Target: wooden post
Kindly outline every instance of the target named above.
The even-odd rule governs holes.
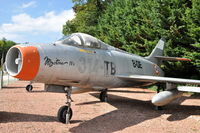
[[[0,89],[4,88],[3,87],[3,69],[4,55],[4,49],[2,52],[1,64],[0,77]]]
[[[4,88],[3,87],[3,70],[1,70],[0,73],[0,89]]]

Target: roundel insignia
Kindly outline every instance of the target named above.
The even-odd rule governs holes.
[[[156,65],[154,65],[155,75],[160,75],[159,67]]]

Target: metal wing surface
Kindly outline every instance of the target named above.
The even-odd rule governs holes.
[[[168,83],[183,84],[199,85],[200,85],[200,80],[185,79],[177,78],[163,77],[155,76],[139,75],[115,75],[119,78],[123,80],[129,81],[144,82],[153,82]]]

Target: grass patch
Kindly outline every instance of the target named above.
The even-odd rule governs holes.
[[[154,85],[152,86],[145,88],[153,91],[157,91],[157,89],[158,87]]]

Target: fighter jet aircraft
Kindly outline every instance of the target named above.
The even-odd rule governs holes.
[[[168,104],[174,99],[180,97],[184,91],[200,92],[199,87],[177,86],[177,84],[185,84],[200,85],[200,80],[195,80],[185,79],[164,77],[164,73],[161,69],[160,66],[163,60],[174,61],[190,61],[190,59],[173,57],[163,57],[164,44],[164,40],[161,39],[148,57],[142,57],[132,54],[111,46],[87,34],[81,33],[75,33],[68,36],[66,36],[51,44],[42,45],[40,44],[36,45],[24,44],[13,46],[8,52],[6,58],[6,67],[9,74],[14,77],[24,80],[28,80],[34,82],[44,83],[47,91],[66,93],[67,100],[66,105],[62,106],[58,111],[58,120],[63,123],[68,123],[72,116],[71,101],[72,103],[71,93],[78,93],[87,92],[93,90],[97,90],[101,91],[100,95],[100,99],[102,102],[107,101],[107,89],[111,88],[128,87],[143,87],[153,85],[159,83],[167,85],[165,91],[160,92],[153,97],[152,103],[157,106],[162,106]]]

